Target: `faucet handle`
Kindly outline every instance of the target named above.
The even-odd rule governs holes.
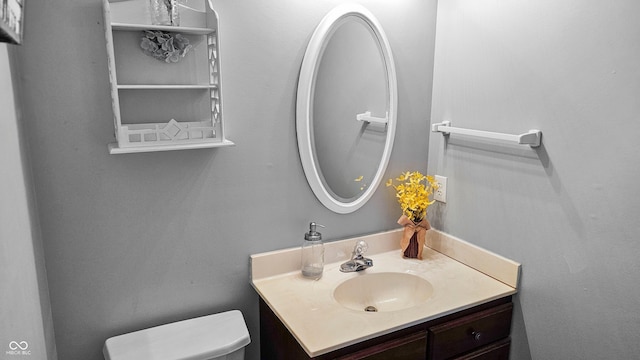
[[[361,240],[355,244],[352,255],[351,259],[340,266],[340,271],[345,272],[356,272],[361,271],[373,266],[373,261],[362,256],[368,249],[368,245],[365,241]]]
[[[354,248],[353,254],[356,256],[359,256],[365,253],[368,249],[368,244],[363,240],[361,240],[357,242]]]

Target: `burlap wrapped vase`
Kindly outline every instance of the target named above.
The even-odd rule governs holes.
[[[429,223],[426,217],[418,222],[414,222],[405,215],[402,215],[398,221],[398,224],[402,225],[404,228],[401,241],[401,248],[403,257],[408,258],[413,258],[422,260],[422,256],[426,235],[426,231],[431,228]]]

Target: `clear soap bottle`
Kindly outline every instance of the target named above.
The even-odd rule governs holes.
[[[325,227],[312,221],[310,224],[309,232],[305,234],[301,254],[301,272],[304,277],[312,279],[319,279],[322,277],[324,265],[324,246],[321,233],[316,231],[316,226]]]

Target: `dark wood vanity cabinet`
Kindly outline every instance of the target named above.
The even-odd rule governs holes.
[[[458,359],[508,359],[509,351],[509,339],[513,304],[509,302],[479,311],[432,326],[428,327],[427,358],[433,360]],[[500,340],[503,340],[498,347],[492,346]]]
[[[510,296],[465,310],[353,345],[313,358],[309,357],[295,339],[264,301],[260,298],[260,313],[261,359],[280,359],[284,360],[299,359],[309,359],[324,360],[329,359],[352,360],[358,359],[375,360],[415,360],[419,359],[438,360],[500,360],[509,358],[511,321],[513,305]]]

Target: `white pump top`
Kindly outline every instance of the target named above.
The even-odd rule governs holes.
[[[226,355],[242,348],[250,343],[249,334],[241,312],[237,310],[225,312],[172,323],[117,336],[107,339],[104,346],[103,353],[106,360],[204,360]]]

